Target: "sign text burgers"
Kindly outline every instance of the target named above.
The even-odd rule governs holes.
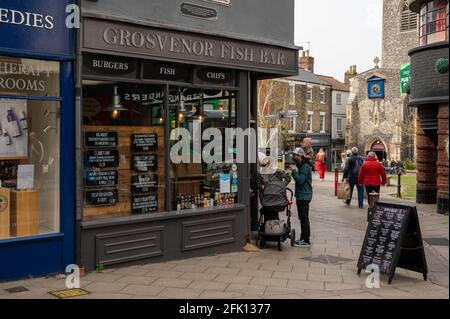
[[[296,49],[290,49],[268,45],[259,45],[255,43],[190,34],[182,32],[162,30],[129,25],[121,23],[113,24],[103,21],[90,19],[86,19],[84,26],[84,48],[89,49],[116,52],[127,52],[133,54],[157,57],[179,59],[191,61],[208,62],[221,65],[258,69],[272,71],[297,72],[297,53]]]

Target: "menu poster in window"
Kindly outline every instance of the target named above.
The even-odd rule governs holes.
[[[28,139],[27,102],[26,100],[6,99],[0,99],[0,133],[1,137],[0,148],[0,159],[23,158],[27,158],[28,150]]]
[[[86,169],[95,168],[114,168],[119,166],[119,154],[118,150],[86,150],[84,153],[84,166]]]
[[[223,194],[230,193],[231,191],[231,175],[228,173],[221,173],[220,176],[220,193]]]
[[[85,148],[117,148],[118,144],[118,132],[85,132],[84,135],[85,138],[84,143]]]
[[[34,188],[34,165],[18,165],[17,178],[17,189],[20,190],[30,190]]]
[[[157,151],[157,135],[155,134],[132,134],[131,137],[131,149],[132,153],[136,153],[147,152]]]
[[[97,190],[85,190],[85,206],[88,207],[111,206],[118,204],[118,189],[99,189]]]
[[[132,167],[133,171],[137,172],[141,172],[145,173],[150,172],[154,172],[157,170],[158,166],[158,159],[156,155],[134,155],[136,156],[132,156]]]
[[[118,179],[119,175],[118,170],[105,170],[103,171],[95,170],[84,171],[84,187],[92,187],[107,186],[109,187],[118,185]]]
[[[379,202],[376,207],[371,221],[368,226],[358,262],[358,274],[364,269],[370,266],[377,266],[380,272],[389,276],[389,284],[391,283],[397,267],[408,269],[414,271],[423,273],[425,281],[427,274],[427,269],[424,250],[416,208],[408,206],[385,203]]]
[[[133,214],[144,214],[158,211],[158,194],[149,194],[151,195],[137,196],[132,196],[132,208]]]
[[[131,190],[132,194],[143,194],[153,192],[157,192],[157,180],[158,176],[156,175],[133,175],[131,178]]]

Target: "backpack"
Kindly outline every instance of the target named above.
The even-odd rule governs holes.
[[[361,167],[363,164],[363,160],[361,158],[357,157],[355,160],[354,165],[351,172],[352,176],[357,177],[359,174]]]

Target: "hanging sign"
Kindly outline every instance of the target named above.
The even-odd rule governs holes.
[[[86,150],[84,153],[84,167],[88,169],[91,168],[114,168],[119,166],[119,154],[118,150]]]
[[[401,93],[403,94],[407,93],[406,91],[406,87],[411,81],[410,70],[411,72],[411,64],[409,63],[405,64],[403,64],[400,68],[400,75]]]
[[[144,214],[158,211],[158,195],[156,194],[149,194],[151,195],[139,196],[132,196],[132,210],[133,214]]]
[[[376,206],[372,219],[368,226],[358,262],[358,276],[363,268],[364,269],[370,266],[375,266],[379,268],[380,273],[385,274],[389,276],[388,282],[391,284],[397,267],[403,268],[423,274],[426,281],[428,272],[423,244],[416,207],[399,205],[379,202]]]
[[[112,206],[117,204],[118,202],[118,190],[116,189],[102,189],[98,190],[85,190],[85,206],[87,207],[108,206]]]
[[[94,171],[85,171],[84,174],[84,186],[87,187],[110,186],[109,187],[118,185],[118,170],[108,170],[102,171],[96,170]]]
[[[131,178],[131,192],[134,194],[143,194],[157,191],[157,175],[133,175]]]
[[[84,140],[84,147],[87,148],[116,148],[118,145],[118,132],[85,132],[84,135],[85,139]]]
[[[132,156],[132,167],[133,171],[138,172],[147,172],[156,171],[158,167],[158,159],[156,155],[134,155],[136,156]]]
[[[131,137],[131,149],[132,153],[136,153],[147,152],[156,151],[157,149],[157,134],[132,134]]]

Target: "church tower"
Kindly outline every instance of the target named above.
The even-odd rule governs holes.
[[[405,63],[409,63],[408,51],[418,46],[419,39],[418,32],[418,14],[409,10],[408,0],[383,0],[383,18],[382,51],[382,67],[389,69],[400,69],[400,66]]]

